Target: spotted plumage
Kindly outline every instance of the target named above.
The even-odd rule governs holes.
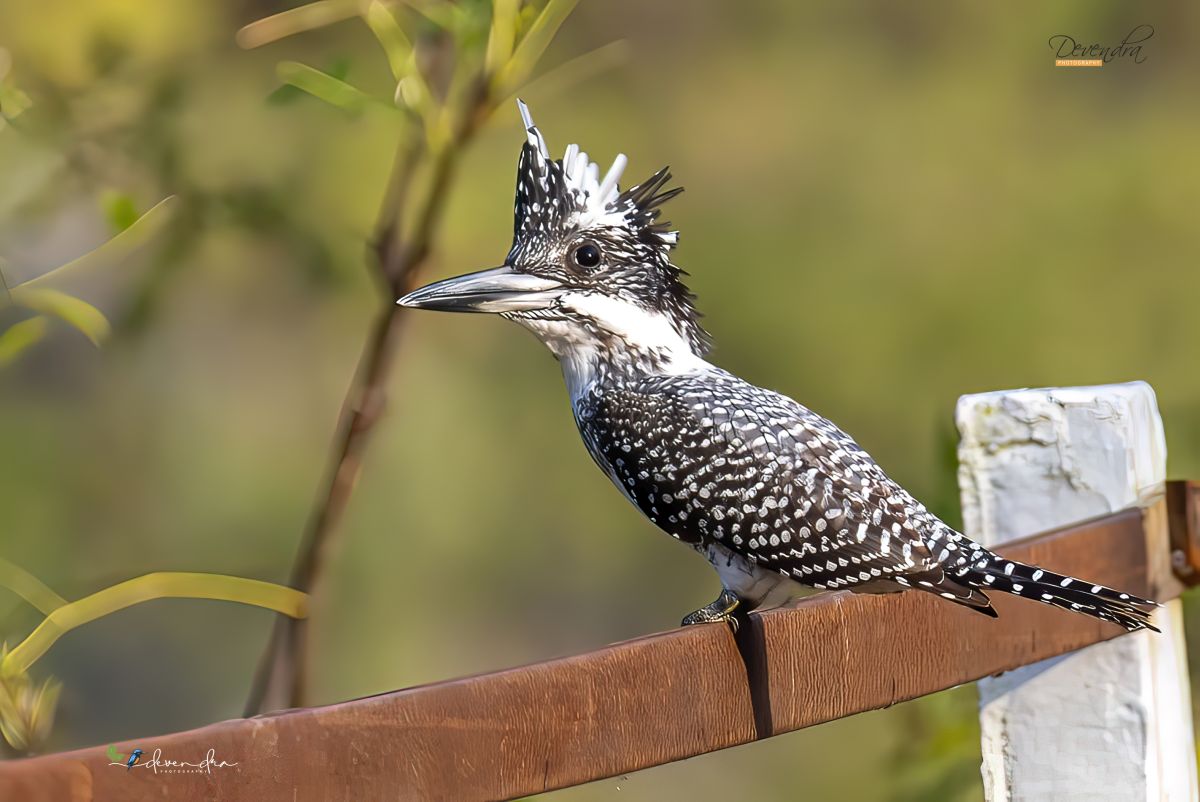
[[[828,420],[784,395],[752,385],[706,361],[709,344],[681,270],[669,260],[678,236],[659,220],[661,205],[680,190],[667,190],[667,170],[623,193],[617,185],[626,160],[620,155],[605,175],[573,144],[561,160],[551,160],[544,140],[521,105],[527,136],[519,161],[513,244],[503,267],[436,283],[400,299],[402,304],[453,311],[494,311],[525,326],[549,347],[562,364],[578,427],[589,453],[624,495],[661,529],[704,555],[716,568],[724,589],[720,599],[685,619],[685,623],[726,619],[735,607],[777,603],[804,587],[865,592],[923,591],[994,616],[987,591],[1007,592],[1113,622],[1131,630],[1149,628],[1154,602],[1002,558],[946,525],[891,479],[852,438]]]

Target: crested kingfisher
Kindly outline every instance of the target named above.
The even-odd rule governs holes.
[[[705,360],[710,346],[682,271],[670,259],[678,234],[659,218],[662,205],[683,190],[668,187],[671,176],[666,168],[623,192],[617,184],[627,160],[620,154],[604,174],[574,143],[555,161],[524,103],[518,102],[526,133],[517,168],[513,243],[502,266],[433,283],[399,298],[402,306],[454,312],[496,313],[529,329],[560,361],[578,429],[590,455],[627,499],[658,527],[702,554],[715,568],[723,587],[717,600],[683,618],[683,624],[730,620],[735,610],[782,603],[805,587],[876,593],[912,590],[932,594],[995,618],[988,591],[1009,593],[1118,624],[1128,630],[1150,629],[1154,601],[1001,557],[949,527],[888,476],[852,438],[832,422],[786,396],[749,383]]]

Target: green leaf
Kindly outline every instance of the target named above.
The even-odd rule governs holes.
[[[128,756],[117,751],[114,745],[109,745],[106,754],[110,761],[114,763],[123,763]]]
[[[378,0],[372,0],[363,17],[384,50],[394,77],[398,82],[411,70],[410,60],[413,53],[413,45],[390,11]]]
[[[114,263],[127,257],[161,230],[171,218],[176,198],[169,196],[150,209],[122,232],[90,252],[18,286],[24,288],[52,283],[65,275]],[[11,288],[15,300],[16,288]]]
[[[239,46],[246,49],[251,49],[300,33],[327,26],[358,15],[360,6],[353,0],[320,0],[313,3],[287,10],[249,24],[238,31],[235,38]]]
[[[492,17],[485,59],[485,68],[488,75],[496,75],[511,58],[515,41],[520,0],[494,0]]]
[[[311,95],[290,84],[282,84],[267,96],[266,102],[273,105],[285,105]],[[349,73],[350,59],[343,57],[339,57],[323,70],[326,74],[339,80],[345,81]]]
[[[38,609],[44,614],[48,614],[58,607],[68,602],[31,574],[5,559],[0,558],[0,586],[5,587]],[[45,325],[45,318],[33,318],[39,320]],[[22,321],[27,324],[32,321]]]
[[[61,689],[61,683],[49,677],[38,687],[34,687],[29,677],[23,672],[4,671],[0,675],[0,733],[15,751],[28,754],[39,750],[48,736]],[[3,649],[0,659],[7,662],[7,649]]]
[[[45,337],[49,328],[47,319],[40,315],[14,324],[0,334],[0,367],[10,364],[26,350],[34,345]]]
[[[406,107],[425,120],[426,129],[431,125],[430,116],[433,106],[433,97],[428,85],[417,66],[415,49],[412,41],[397,22],[394,16],[380,0],[372,0],[364,14],[364,18],[385,51],[391,71],[397,82],[394,98],[395,105]]]
[[[608,71],[628,61],[631,49],[627,40],[616,40],[565,62],[539,75],[520,89],[521,93],[527,96],[535,95],[540,98],[550,97],[565,91],[595,76]]]
[[[305,618],[308,614],[308,596],[301,591],[268,582],[224,575],[186,572],[156,572],[122,582],[55,609],[19,644],[0,659],[0,677],[22,675],[62,635],[77,627],[136,604],[163,598],[184,598],[222,600],[265,608],[296,618]]]
[[[30,287],[26,285],[12,289],[10,293],[11,299],[14,303],[37,312],[59,318],[75,328],[83,334],[97,346],[109,335],[111,328],[108,321],[100,311],[87,302],[57,290],[45,287]]]
[[[62,687],[60,682],[48,676],[29,701],[28,718],[29,739],[34,750],[40,749],[49,736]]]
[[[497,76],[494,85],[499,96],[505,96],[514,91],[529,77],[561,26],[577,4],[579,0],[549,0],[539,16],[534,21],[516,49],[513,56]]]
[[[28,94],[18,88],[7,78],[12,65],[11,53],[6,49],[0,46],[0,131],[4,128],[7,121],[14,119],[32,106],[32,101]]]
[[[369,96],[355,87],[331,75],[299,62],[285,61],[277,64],[277,74],[281,81],[345,111],[353,113],[359,112],[372,102]]]
[[[449,32],[454,32],[458,19],[455,10],[457,6],[447,3],[433,3],[422,0],[406,0],[404,4],[438,27]]]
[[[24,725],[24,719],[18,697],[22,690],[23,678],[15,678],[7,681],[0,676],[0,736],[15,750],[22,753],[26,752],[29,746],[26,729]]]
[[[306,93],[289,84],[282,84],[265,97],[267,103],[273,105],[286,105],[306,96]]]
[[[115,191],[106,193],[100,200],[107,220],[115,235],[119,234],[132,226],[138,220],[139,216],[135,203],[130,195]]]
[[[32,99],[23,91],[15,86],[0,84],[0,117],[0,121],[11,121],[33,106]]]

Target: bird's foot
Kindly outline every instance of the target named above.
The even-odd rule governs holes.
[[[717,599],[708,605],[695,611],[683,618],[680,626],[727,621],[735,633],[738,627],[738,621],[734,614],[741,603],[737,596],[724,587]]]

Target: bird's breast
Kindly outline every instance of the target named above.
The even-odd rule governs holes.
[[[697,428],[694,420],[670,400],[639,393],[615,389],[607,392],[590,394],[576,409],[576,418],[581,434],[590,454],[626,497],[654,523],[673,537],[692,544],[700,543],[704,538],[700,523],[706,514],[701,510],[703,487],[699,479],[704,465],[714,457],[716,445]]]

